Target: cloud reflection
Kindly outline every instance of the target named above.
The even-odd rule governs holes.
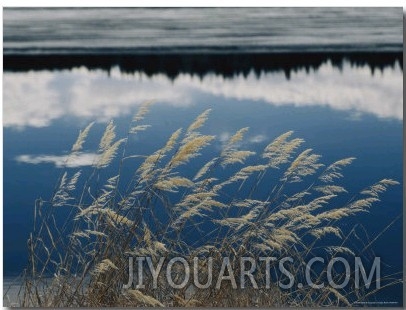
[[[291,79],[287,81],[283,73],[264,73],[258,78],[253,72],[246,77],[239,75],[229,79],[212,74],[202,78],[181,73],[174,81],[161,73],[150,77],[143,73],[125,74],[116,69],[109,74],[100,70],[93,71],[83,68],[56,72],[44,71],[23,73],[17,72],[5,72],[3,78],[3,126],[21,128],[28,127],[44,127],[63,117],[74,117],[104,121],[134,112],[135,108],[144,101],[154,99],[159,102],[176,107],[182,107],[194,104],[198,95],[208,94],[227,99],[250,101],[261,101],[277,106],[289,105],[298,107],[315,106],[323,106],[342,111],[349,111],[351,116],[369,113],[382,118],[403,119],[402,71],[398,65],[394,68],[387,68],[372,75],[368,67],[354,68],[346,63],[340,71],[328,63],[319,68],[317,72],[307,73],[303,70],[292,74]]]
[[[59,168],[63,167],[74,168],[85,166],[89,166],[93,165],[96,161],[98,155],[93,153],[83,153],[79,154],[74,154],[69,156],[67,155],[19,155],[14,159],[18,162],[28,164],[53,164]]]

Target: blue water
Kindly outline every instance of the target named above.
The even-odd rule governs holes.
[[[32,226],[34,200],[39,197],[48,198],[60,173],[59,168],[81,128],[94,119],[97,123],[89,141],[89,148],[96,145],[106,122],[113,118],[123,135],[132,116],[144,100],[152,98],[157,100],[145,122],[153,127],[142,133],[132,143],[135,154],[149,154],[162,146],[173,131],[180,127],[184,128],[199,114],[207,108],[213,108],[212,114],[203,131],[217,136],[213,146],[191,165],[196,168],[221,147],[224,140],[241,127],[250,126],[245,146],[260,153],[267,143],[284,131],[295,130],[295,136],[305,138],[307,147],[322,155],[323,163],[330,163],[341,158],[352,156],[357,158],[354,164],[345,170],[344,185],[353,194],[382,178],[402,179],[402,72],[399,67],[386,69],[381,73],[372,75],[368,67],[353,68],[346,64],[341,72],[327,63],[315,73],[297,72],[287,81],[283,72],[265,74],[258,78],[254,75],[225,79],[220,76],[210,75],[202,79],[185,74],[173,80],[163,75],[148,77],[140,73],[129,75],[116,71],[109,75],[102,71],[89,71],[84,68],[69,71],[5,72],[4,77],[4,244],[4,271],[6,276],[17,275],[26,266],[26,241]],[[370,214],[362,215],[349,225],[348,230],[356,222],[364,224],[372,238],[402,212],[402,186],[396,186],[384,195],[379,205],[373,207]],[[402,269],[402,224],[399,220],[374,244],[373,249],[388,266],[388,274]],[[400,300],[401,289],[393,289],[388,296],[390,300]],[[77,168],[86,169],[92,162],[83,158],[76,162]],[[136,169],[129,162],[128,171]]]
[[[149,71],[135,70],[125,73],[116,65],[107,71],[76,64],[72,69],[41,69],[17,71],[7,70],[3,73],[4,192],[4,277],[19,275],[27,264],[27,239],[32,228],[34,202],[37,197],[48,199],[61,172],[61,166],[79,131],[92,121],[97,121],[84,148],[89,151],[75,161],[69,171],[89,171],[91,153],[108,121],[114,119],[120,134],[124,135],[131,117],[145,100],[156,100],[145,122],[153,126],[130,141],[130,151],[144,156],[162,147],[172,132],[180,127],[186,128],[193,119],[207,108],[213,110],[202,132],[216,135],[215,143],[189,164],[194,170],[220,150],[225,140],[242,127],[251,127],[243,146],[258,153],[273,139],[285,131],[294,130],[295,136],[306,139],[305,146],[322,155],[322,162],[328,164],[344,157],[356,157],[357,161],[345,169],[343,183],[349,192],[354,194],[382,178],[392,178],[402,182],[403,69],[397,61],[376,70],[361,61],[357,66],[343,59],[339,65],[328,60],[289,71],[289,80],[284,70],[263,71],[249,68],[243,73],[222,74],[210,69],[213,64],[208,63],[205,73],[179,70],[175,76],[164,70]],[[213,53],[219,50],[228,52],[293,51],[370,51],[378,53],[385,51],[402,51],[402,9],[361,9],[347,8],[287,9],[116,9],[4,9],[4,51],[6,55],[26,54],[33,55],[83,53],[149,53],[188,52]],[[370,212],[343,223],[344,230],[348,231],[356,224],[364,225],[371,240],[402,212],[402,184],[390,189]],[[402,222],[398,219],[370,248],[384,263],[383,276],[403,270],[402,238]],[[376,300],[402,303],[402,285],[383,290]],[[138,162],[128,161],[125,171],[134,171]],[[192,175],[196,171],[184,170]]]

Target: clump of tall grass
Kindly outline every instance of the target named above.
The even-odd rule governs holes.
[[[189,176],[181,173],[182,167],[193,161],[216,137],[198,132],[208,119],[210,109],[198,116],[186,130],[180,129],[169,135],[166,144],[151,154],[126,154],[131,136],[139,134],[149,126],[141,124],[151,103],[147,103],[135,114],[126,138],[117,138],[114,122],[108,123],[100,141],[91,173],[86,174],[68,169],[63,173],[51,197],[46,200],[36,200],[34,229],[28,242],[29,266],[26,270],[19,301],[21,306],[61,307],[140,306],[293,306],[349,305],[364,298],[366,293],[359,291],[337,290],[327,286],[317,290],[306,286],[283,291],[274,280],[265,290],[265,275],[258,272],[258,289],[248,286],[244,289],[234,289],[225,281],[219,289],[197,289],[189,286],[179,289],[171,288],[163,277],[157,277],[158,289],[153,287],[153,278],[148,274],[144,275],[145,288],[122,289],[128,278],[128,256],[148,256],[154,259],[181,256],[191,263],[196,256],[213,258],[213,273],[219,272],[222,257],[229,257],[231,265],[239,270],[238,257],[250,257],[289,256],[294,258],[291,271],[299,278],[304,277],[303,262],[316,252],[332,257],[343,255],[352,257],[356,255],[349,242],[351,232],[344,234],[340,226],[343,219],[368,211],[386,189],[397,182],[390,179],[384,179],[363,190],[343,203],[338,197],[348,192],[336,182],[343,177],[343,169],[354,161],[352,157],[341,159],[326,166],[320,162],[320,157],[310,149],[303,149],[304,139],[294,137],[292,130],[282,134],[268,144],[261,154],[239,148],[249,128],[242,128],[229,138],[222,150]],[[93,124],[89,124],[79,135],[71,150],[72,155],[82,152]],[[131,180],[123,177],[124,162],[134,162]],[[112,175],[105,177],[105,168],[111,165],[118,154],[119,164]],[[207,266],[202,259],[199,277],[202,282],[209,277]],[[269,175],[274,176],[274,184],[263,184]],[[172,270],[181,277],[182,271]],[[224,171],[229,171],[229,176],[224,178]],[[247,165],[247,159],[255,164]]]

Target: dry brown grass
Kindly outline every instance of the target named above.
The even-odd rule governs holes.
[[[334,183],[343,177],[341,170],[353,162],[354,158],[341,159],[326,167],[319,161],[321,157],[308,148],[297,155],[305,140],[292,137],[291,131],[277,137],[259,154],[256,165],[244,165],[248,156],[253,157],[256,153],[237,148],[249,128],[243,128],[235,133],[219,154],[193,173],[194,179],[180,175],[177,168],[195,158],[215,137],[197,132],[208,118],[209,110],[198,116],[182,136],[181,128],[169,136],[167,144],[134,166],[134,174],[130,181],[121,178],[123,162],[127,160],[138,160],[143,157],[126,153],[129,136],[148,128],[141,124],[150,104],[142,107],[134,118],[126,139],[117,139],[113,122],[108,124],[99,144],[98,157],[91,174],[85,177],[78,172],[72,173],[70,169],[63,174],[51,199],[37,201],[35,207],[35,225],[28,244],[29,260],[19,301],[21,306],[62,307],[145,306],[303,306],[348,305],[363,297],[362,292],[337,291],[329,287],[318,290],[307,287],[284,290],[272,283],[269,289],[264,288],[264,274],[259,274],[259,289],[251,288],[234,290],[225,282],[220,289],[171,289],[162,276],[158,278],[158,290],[152,287],[152,279],[146,275],[146,288],[123,290],[122,286],[128,279],[128,255],[144,255],[169,258],[179,255],[192,262],[194,257],[213,257],[213,271],[218,274],[222,257],[230,257],[231,264],[238,271],[238,257],[290,256],[295,259],[293,270],[297,278],[304,277],[303,262],[317,247],[332,257],[340,253],[352,256],[356,254],[350,247],[351,231],[344,235],[340,227],[341,219],[368,211],[373,203],[379,201],[378,196],[397,181],[383,179],[342,204],[336,202],[338,196],[347,194],[345,188]],[[104,168],[110,164],[122,148],[118,172],[111,176],[98,191],[93,186],[95,180],[100,180]],[[71,153],[81,152],[92,123],[80,133]],[[225,179],[216,178],[217,169],[231,169],[231,176]],[[262,182],[267,174],[278,176],[274,184],[264,187]],[[203,282],[209,275],[203,263],[199,277]],[[301,185],[296,192],[285,191],[294,181]],[[327,236],[334,236],[328,245],[317,246]],[[61,208],[69,211],[62,222],[58,216]],[[84,184],[77,188],[79,180]],[[264,195],[264,188],[270,191]],[[187,238],[193,233],[195,238]]]

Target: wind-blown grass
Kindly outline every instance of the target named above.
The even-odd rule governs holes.
[[[235,290],[225,283],[218,289],[171,288],[162,277],[157,277],[158,289],[153,288],[151,275],[145,275],[145,288],[124,290],[123,286],[128,280],[128,257],[135,255],[169,258],[180,255],[191,263],[194,257],[213,257],[213,273],[219,272],[222,257],[229,257],[231,265],[237,270],[239,257],[289,256],[294,258],[293,272],[298,279],[304,278],[304,260],[318,252],[331,258],[339,255],[354,256],[363,252],[351,248],[351,232],[343,233],[341,225],[343,219],[367,212],[387,188],[398,183],[394,180],[384,179],[352,196],[344,203],[337,197],[348,194],[347,190],[336,182],[343,177],[343,169],[354,161],[352,157],[341,159],[326,166],[320,162],[321,156],[308,149],[298,152],[304,143],[303,139],[293,137],[293,131],[285,132],[269,143],[261,154],[239,148],[249,128],[242,128],[232,136],[219,153],[192,173],[194,177],[183,176],[178,168],[194,160],[216,137],[198,132],[208,118],[210,110],[203,112],[185,131],[179,129],[169,136],[166,145],[149,155],[127,154],[128,138],[149,127],[141,124],[151,103],[146,103],[133,118],[126,138],[117,139],[113,121],[108,124],[99,144],[92,172],[88,175],[68,169],[63,173],[52,196],[47,200],[38,199],[35,206],[35,224],[28,243],[29,265],[25,273],[19,302],[21,306],[63,307],[138,306],[307,306],[350,305],[365,298],[367,293],[361,290],[337,290],[327,286],[321,290],[307,287],[284,290],[272,282],[269,289],[265,289],[265,275],[259,272],[258,290],[251,287]],[[79,133],[71,154],[82,151],[92,123]],[[120,153],[118,170],[100,185],[104,170],[116,157]],[[130,180],[124,178],[122,169],[125,161],[134,161],[133,174]],[[203,283],[209,275],[202,260],[199,277]],[[267,174],[275,174],[275,184],[262,184]],[[217,172],[230,170],[230,177],[218,178]],[[247,158],[256,164],[246,165]],[[58,212],[65,214],[62,222]],[[398,280],[388,279],[390,285]]]

